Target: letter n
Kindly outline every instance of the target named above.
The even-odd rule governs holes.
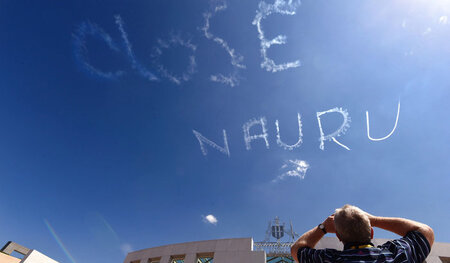
[[[224,146],[225,147],[222,147],[212,141],[208,139],[198,132],[194,130],[193,131],[193,132],[199,142],[201,150],[205,157],[208,153],[205,144],[209,146],[230,157],[230,153],[228,143],[227,137],[226,130],[223,130]]]

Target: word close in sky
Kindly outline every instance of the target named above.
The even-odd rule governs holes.
[[[157,38],[157,44],[153,48],[154,52],[151,55],[153,68],[149,69],[139,62],[136,56],[132,44],[126,31],[124,21],[120,15],[114,16],[116,25],[121,37],[122,45],[120,45],[102,28],[95,23],[87,22],[82,22],[73,34],[73,40],[74,52],[76,60],[85,71],[93,76],[109,80],[118,80],[126,74],[124,70],[109,71],[100,69],[93,65],[89,57],[88,37],[97,39],[105,43],[107,48],[116,53],[126,56],[133,70],[139,75],[149,81],[159,81],[162,77],[178,85],[191,79],[192,75],[197,72],[197,66],[195,56],[197,45],[191,43],[191,40],[184,39],[180,36],[173,36],[165,40]],[[279,35],[273,39],[266,39],[262,25],[262,21],[272,14],[291,15],[296,15],[296,10],[300,4],[300,0],[275,0],[270,4],[264,1],[260,2],[254,19],[252,24],[256,26],[259,40],[260,40],[260,51],[262,59],[261,68],[273,73],[293,68],[299,67],[301,64],[299,60],[278,64],[273,59],[268,56],[267,51],[272,45],[279,45],[286,44],[286,35]],[[211,81],[224,84],[233,87],[239,85],[239,70],[247,68],[243,62],[244,57],[231,47],[225,39],[214,34],[210,28],[210,21],[217,13],[226,10],[227,6],[226,2],[222,1],[211,9],[203,14],[204,20],[204,25],[200,28],[205,38],[214,42],[225,50],[230,58],[230,62],[233,67],[233,71],[228,74],[217,73],[210,76]],[[186,48],[190,53],[186,70],[176,75],[158,60],[164,51],[168,52],[173,46],[180,46]]]

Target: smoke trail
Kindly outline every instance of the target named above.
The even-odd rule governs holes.
[[[400,100],[398,103],[398,108],[397,112],[396,119],[394,126],[390,133],[384,137],[380,138],[372,138],[370,135],[370,129],[369,122],[370,124],[369,117],[369,113],[370,112],[366,111],[366,117],[367,131],[367,135],[370,140],[375,141],[380,141],[384,140],[388,138],[393,134],[396,129],[398,122],[400,110]]]
[[[228,76],[224,76],[223,74],[219,74],[211,75],[210,80],[215,82],[219,82],[233,87],[239,84],[237,72],[238,69],[245,69],[246,67],[242,62],[244,58],[242,55],[236,53],[234,49],[230,47],[226,41],[222,38],[218,37],[211,33],[210,28],[210,20],[217,12],[222,11],[227,9],[227,5],[226,2],[222,2],[222,3],[216,6],[212,12],[205,12],[203,15],[205,19],[205,23],[202,29],[205,37],[215,42],[219,45],[226,50],[231,59],[231,63],[234,68],[234,72]]]
[[[350,126],[351,118],[350,118],[348,113],[345,109],[339,108],[334,108],[329,110],[321,112],[316,113],[319,126],[320,134],[320,139],[319,137],[320,145],[320,149],[324,151],[324,141],[329,140],[329,141],[333,141],[339,145],[347,150],[351,150],[348,147],[338,141],[337,141],[336,137],[343,135]],[[321,116],[328,113],[332,113],[333,112],[340,113],[343,117],[344,118],[343,122],[339,128],[337,130],[330,134],[325,136],[322,127],[320,116]]]
[[[231,86],[232,87],[239,85],[240,80],[239,82],[240,77],[237,68],[234,68],[233,72],[227,76],[224,75],[220,73],[213,75],[210,76],[210,80],[214,82],[216,82]]]
[[[275,122],[277,134],[277,144],[287,150],[292,150],[295,148],[296,148],[300,147],[303,141],[302,140],[303,135],[302,132],[302,127],[301,116],[298,112],[297,120],[298,118],[299,135],[298,133],[299,138],[297,142],[295,144],[291,145],[289,145],[283,142],[281,139],[279,124],[279,122],[277,119]]]
[[[51,234],[57,243],[64,252],[65,254],[72,263],[76,263],[75,259],[73,257],[65,246],[64,244],[54,230],[50,224],[45,218],[44,221],[44,222]]]
[[[350,151],[350,148],[347,146],[338,141],[337,140],[335,137],[331,137],[332,140],[339,145],[349,151]]]
[[[115,15],[115,22],[117,25],[124,43],[125,44],[126,52],[131,62],[133,68],[142,76],[148,80],[153,81],[158,80],[158,79],[153,73],[149,71],[144,67],[137,61],[133,51],[131,43],[129,41],[128,36],[124,28],[124,23],[120,15]]]
[[[274,4],[268,4],[262,0],[259,4],[259,8],[256,13],[256,15],[252,23],[254,25],[256,25],[258,32],[258,36],[261,42],[261,56],[263,57],[263,61],[260,66],[268,71],[275,72],[285,70],[291,68],[299,67],[301,64],[299,60],[294,61],[281,64],[277,64],[271,59],[267,55],[267,50],[273,45],[277,45],[286,44],[287,37],[284,35],[279,35],[271,40],[266,39],[261,24],[262,19],[266,18],[270,15],[274,13],[285,15],[295,15],[297,7],[301,4],[299,0],[275,0]]]
[[[212,141],[208,139],[201,134],[195,130],[193,130],[193,132],[197,139],[200,145],[201,150],[204,156],[208,155],[207,154],[207,149],[205,146],[205,144],[210,146],[215,149],[230,157],[230,150],[229,150],[227,137],[226,130],[223,130],[223,133],[224,147],[222,147],[218,145]]]
[[[197,47],[188,40],[184,40],[178,35],[171,35],[170,40],[166,41],[158,39],[158,45],[154,49],[152,56],[160,73],[165,77],[171,81],[178,85],[191,79],[192,75],[196,72],[197,63],[196,65],[195,52]],[[186,48],[192,51],[192,55],[189,56],[189,64],[186,70],[179,75],[177,75],[171,72],[161,63],[156,63],[162,54],[164,49],[167,49],[173,46],[181,46]]]
[[[266,125],[267,122],[265,117],[262,117],[258,119],[252,119],[243,125],[244,137],[245,142],[246,146],[246,149],[249,150],[251,149],[251,142],[254,140],[259,139],[263,139],[265,142],[266,148],[269,149],[269,145],[268,136]],[[262,133],[260,134],[254,135],[250,135],[250,128],[255,125],[261,125]]]
[[[288,171],[283,173],[271,182],[276,182],[280,180],[282,180],[286,177],[296,177],[300,179],[304,179],[306,175],[306,173],[310,166],[306,161],[302,160],[294,159],[296,160],[288,160],[282,165],[281,169],[289,169]]]
[[[76,31],[73,35],[73,39],[74,53],[76,59],[80,64],[84,70],[85,70],[90,74],[104,79],[111,80],[115,80],[122,76],[124,72],[119,70],[115,72],[105,72],[95,67],[91,64],[87,55],[88,53],[88,49],[86,43],[86,37],[89,36],[95,37],[102,41],[112,50],[119,53],[119,49],[117,45],[113,40],[109,34],[108,34],[101,28],[95,24],[88,22],[84,22],[79,25]]]

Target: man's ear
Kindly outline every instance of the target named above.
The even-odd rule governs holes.
[[[371,239],[373,239],[374,233],[374,231],[372,227],[371,228]]]

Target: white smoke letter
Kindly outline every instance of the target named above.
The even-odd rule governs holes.
[[[262,117],[258,119],[252,119],[243,125],[244,137],[245,142],[246,146],[246,149],[249,150],[251,149],[251,141],[258,139],[264,139],[267,149],[269,149],[268,134],[267,135],[266,122],[266,117]],[[250,128],[255,125],[261,125],[262,130],[262,134],[252,135],[250,135]]]
[[[337,137],[343,135],[350,126],[349,124],[351,120],[348,113],[345,109],[339,108],[334,108],[329,110],[321,112],[317,112],[317,118],[319,126],[320,134],[320,139],[319,137],[320,145],[320,149],[324,151],[324,141],[328,140],[329,141],[333,141],[339,145],[347,150],[350,150],[350,148],[339,142],[336,138]],[[320,116],[321,116],[328,113],[333,113],[331,112],[336,112],[341,114],[342,115],[344,119],[342,125],[334,132],[330,134],[325,136],[322,128]]]
[[[119,49],[117,45],[110,35],[108,34],[101,28],[95,24],[88,22],[82,22],[79,26],[75,34],[73,34],[74,52],[76,58],[83,68],[85,70],[91,74],[105,79],[111,80],[115,80],[124,75],[124,72],[120,70],[113,72],[106,72],[99,69],[93,66],[90,62],[88,56],[88,50],[86,41],[86,37],[89,36],[95,37],[100,40],[104,42],[110,49],[116,52],[119,52]]]
[[[120,15],[116,15],[115,17],[115,21],[121,34],[121,36],[125,45],[126,51],[127,54],[131,62],[133,68],[142,76],[148,80],[153,81],[158,80],[158,79],[153,73],[149,71],[137,61],[133,51],[132,46],[128,38],[128,36],[124,28],[124,23]]]
[[[231,63],[234,69],[233,73],[227,76],[221,74],[211,75],[210,78],[211,81],[222,83],[233,87],[239,84],[238,73],[238,69],[243,69],[247,67],[242,63],[244,58],[240,54],[236,53],[234,49],[230,47],[226,40],[214,35],[210,30],[210,20],[217,12],[225,10],[227,6],[226,2],[223,2],[215,7],[213,11],[207,12],[203,14],[205,19],[205,23],[202,29],[205,37],[215,42],[223,48],[227,52],[231,59]]]
[[[384,137],[380,138],[372,138],[370,135],[369,117],[369,115],[368,111],[366,111],[366,115],[367,131],[367,135],[370,140],[375,141],[380,141],[384,140],[388,138],[393,134],[396,129],[398,123],[400,110],[400,100],[398,103],[398,107],[396,119],[394,126],[390,133]]]
[[[271,40],[266,39],[261,24],[262,19],[266,18],[270,15],[276,13],[284,15],[295,15],[297,7],[301,4],[299,0],[275,0],[273,4],[268,4],[264,1],[260,1],[258,10],[256,11],[256,15],[252,23],[254,25],[256,25],[258,32],[258,36],[261,42],[261,47],[260,51],[263,58],[263,61],[260,66],[268,71],[275,72],[285,70],[291,68],[299,67],[301,64],[299,60],[294,61],[281,64],[277,64],[271,59],[267,55],[267,50],[273,45],[277,45],[286,44],[287,37],[284,35],[279,35]]]
[[[285,149],[289,150],[293,150],[293,149],[301,146],[302,142],[302,135],[303,137],[302,131],[302,127],[301,116],[298,112],[298,121],[299,133],[299,137],[298,141],[294,144],[293,145],[289,145],[285,143],[281,140],[279,124],[279,122],[277,119],[275,122],[277,133],[277,144]]]
[[[195,52],[197,48],[190,40],[186,40],[182,39],[180,35],[171,34],[170,40],[164,40],[158,39],[158,45],[154,49],[151,56],[154,58],[154,62],[162,76],[166,77],[169,80],[178,85],[190,80],[192,76],[196,71],[197,64],[196,63]],[[180,73],[178,75],[170,71],[161,63],[158,61],[163,53],[163,50],[173,47],[174,46],[181,46],[186,48],[192,51],[192,53],[189,57],[189,64],[185,71]]]
[[[199,142],[202,153],[206,156],[208,152],[207,153],[207,148],[205,147],[205,143],[206,144],[217,150],[230,157],[230,153],[228,144],[227,135],[225,130],[223,130],[224,146],[223,148],[210,140],[206,138],[201,134],[198,132],[194,130],[193,131],[193,132]]]

